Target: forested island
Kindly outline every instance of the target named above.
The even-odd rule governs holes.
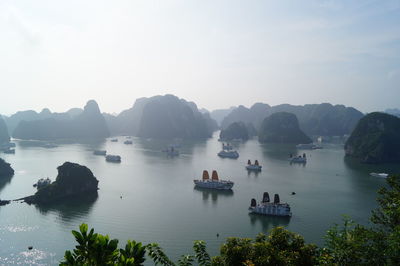
[[[356,158],[365,163],[379,163],[400,162],[400,118],[385,113],[375,112],[367,115],[361,119],[345,144],[345,152],[347,156]]]
[[[279,112],[273,114],[263,120],[258,136],[261,143],[282,143],[305,144],[310,143],[313,141],[299,128],[299,124],[297,118],[294,114],[286,112]]]
[[[55,181],[49,185],[39,189],[34,195],[24,198],[24,201],[28,203],[41,204],[50,204],[62,200],[66,200],[69,198],[80,195],[85,195],[97,193],[98,187],[98,181],[93,174],[91,170],[84,166],[74,163],[66,162],[57,168],[58,174]]]

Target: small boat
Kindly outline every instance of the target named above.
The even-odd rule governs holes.
[[[51,180],[48,178],[42,178],[38,180],[37,183],[36,182],[33,186],[37,188],[38,189],[39,189],[46,186],[51,184]]]
[[[196,187],[212,189],[223,190],[229,190],[233,188],[234,182],[233,182],[229,180],[220,180],[218,177],[217,171],[213,170],[211,180],[210,180],[208,171],[204,169],[203,173],[202,180],[194,180],[194,183]]]
[[[128,140],[124,141],[124,144],[131,145],[129,144],[133,144],[133,142],[131,140]]]
[[[56,144],[52,143],[47,143],[42,146],[45,148],[53,148],[58,147]]]
[[[223,150],[229,151],[233,149],[233,146],[230,144],[228,143],[224,144],[223,142],[222,146]]]
[[[307,144],[300,144],[296,145],[296,148],[299,149],[307,150],[322,149],[322,146],[314,144],[315,143],[311,143]]]
[[[175,146],[171,146],[166,149],[161,152],[163,152],[167,154],[167,156],[171,156],[172,157],[177,156],[179,155],[179,151],[178,148],[177,150]]]
[[[114,138],[116,139],[111,139],[111,142],[118,142],[118,139]]]
[[[249,209],[250,213],[260,214],[264,215],[281,216],[291,217],[292,215],[291,210],[289,204],[280,202],[279,194],[275,194],[274,197],[274,202],[270,202],[270,200],[268,192],[264,192],[262,201],[261,202],[257,204],[256,200],[255,199],[251,199],[251,203]]]
[[[254,164],[251,164],[251,162],[249,159],[246,167],[247,170],[252,171],[261,171],[262,167],[263,166],[259,165],[258,159],[257,161],[256,159]]]
[[[370,175],[371,176],[383,178],[387,178],[389,175],[390,174],[384,173],[377,173],[371,172]]]
[[[293,157],[291,153],[290,157],[290,163],[303,163],[303,164],[307,162],[306,154],[304,152],[302,157],[301,155]]]
[[[11,149],[9,148],[3,151],[5,154],[15,154],[15,149]]]
[[[93,154],[96,155],[105,156],[107,152],[105,151],[107,150],[97,150],[93,151]]]
[[[117,163],[121,162],[121,156],[117,155],[106,155],[106,161],[109,162],[117,162]]]
[[[237,151],[233,150],[228,151],[224,150],[223,150],[218,153],[218,155],[219,157],[224,158],[233,158],[235,159],[239,157],[239,153]]]

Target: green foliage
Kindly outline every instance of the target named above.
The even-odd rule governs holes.
[[[104,236],[98,233],[94,233],[94,229],[91,229],[88,234],[88,224],[83,224],[79,226],[80,232],[73,230],[72,232],[78,244],[73,251],[65,251],[64,261],[61,262],[60,265],[122,265],[137,266],[142,265],[145,259],[145,248],[141,243],[137,243],[134,241],[128,241],[124,249],[118,249],[118,240],[114,239],[110,240],[108,235]]]
[[[277,227],[272,230],[268,236],[262,234],[258,235],[255,241],[247,238],[229,238],[225,244],[221,248],[220,256],[213,258],[213,265],[227,266],[252,265],[311,265],[316,264],[319,255],[317,246],[310,244],[305,244],[304,238],[297,234],[288,231],[281,227]]]

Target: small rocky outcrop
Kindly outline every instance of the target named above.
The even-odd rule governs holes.
[[[47,204],[84,194],[97,193],[98,187],[98,181],[93,174],[90,169],[85,166],[70,162],[66,162],[57,168],[58,172],[58,175],[55,181],[49,185],[42,188],[37,191],[34,195],[24,198],[25,202],[29,203],[42,204]]]
[[[367,115],[361,119],[345,144],[345,152],[347,156],[356,158],[365,163],[381,163],[400,162],[400,118],[384,113],[375,112]]]
[[[264,119],[259,132],[259,141],[262,143],[285,143],[302,144],[311,143],[312,141],[299,127],[299,123],[296,116],[294,114],[285,112],[279,112],[275,113]]]

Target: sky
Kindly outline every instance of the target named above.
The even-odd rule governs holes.
[[[20,110],[32,109],[38,111],[47,106],[52,111],[61,112],[73,107],[83,107],[87,100],[95,99],[103,112],[117,113],[131,107],[137,98],[165,94],[172,94],[196,103],[199,107],[211,110],[240,105],[250,106],[257,101],[275,105],[283,103],[300,104],[330,102],[354,107],[364,112],[400,107],[400,0],[354,1],[323,0],[319,1],[197,0],[147,0],[135,1],[71,0],[67,1],[51,0],[0,0],[0,113],[8,115]]]

